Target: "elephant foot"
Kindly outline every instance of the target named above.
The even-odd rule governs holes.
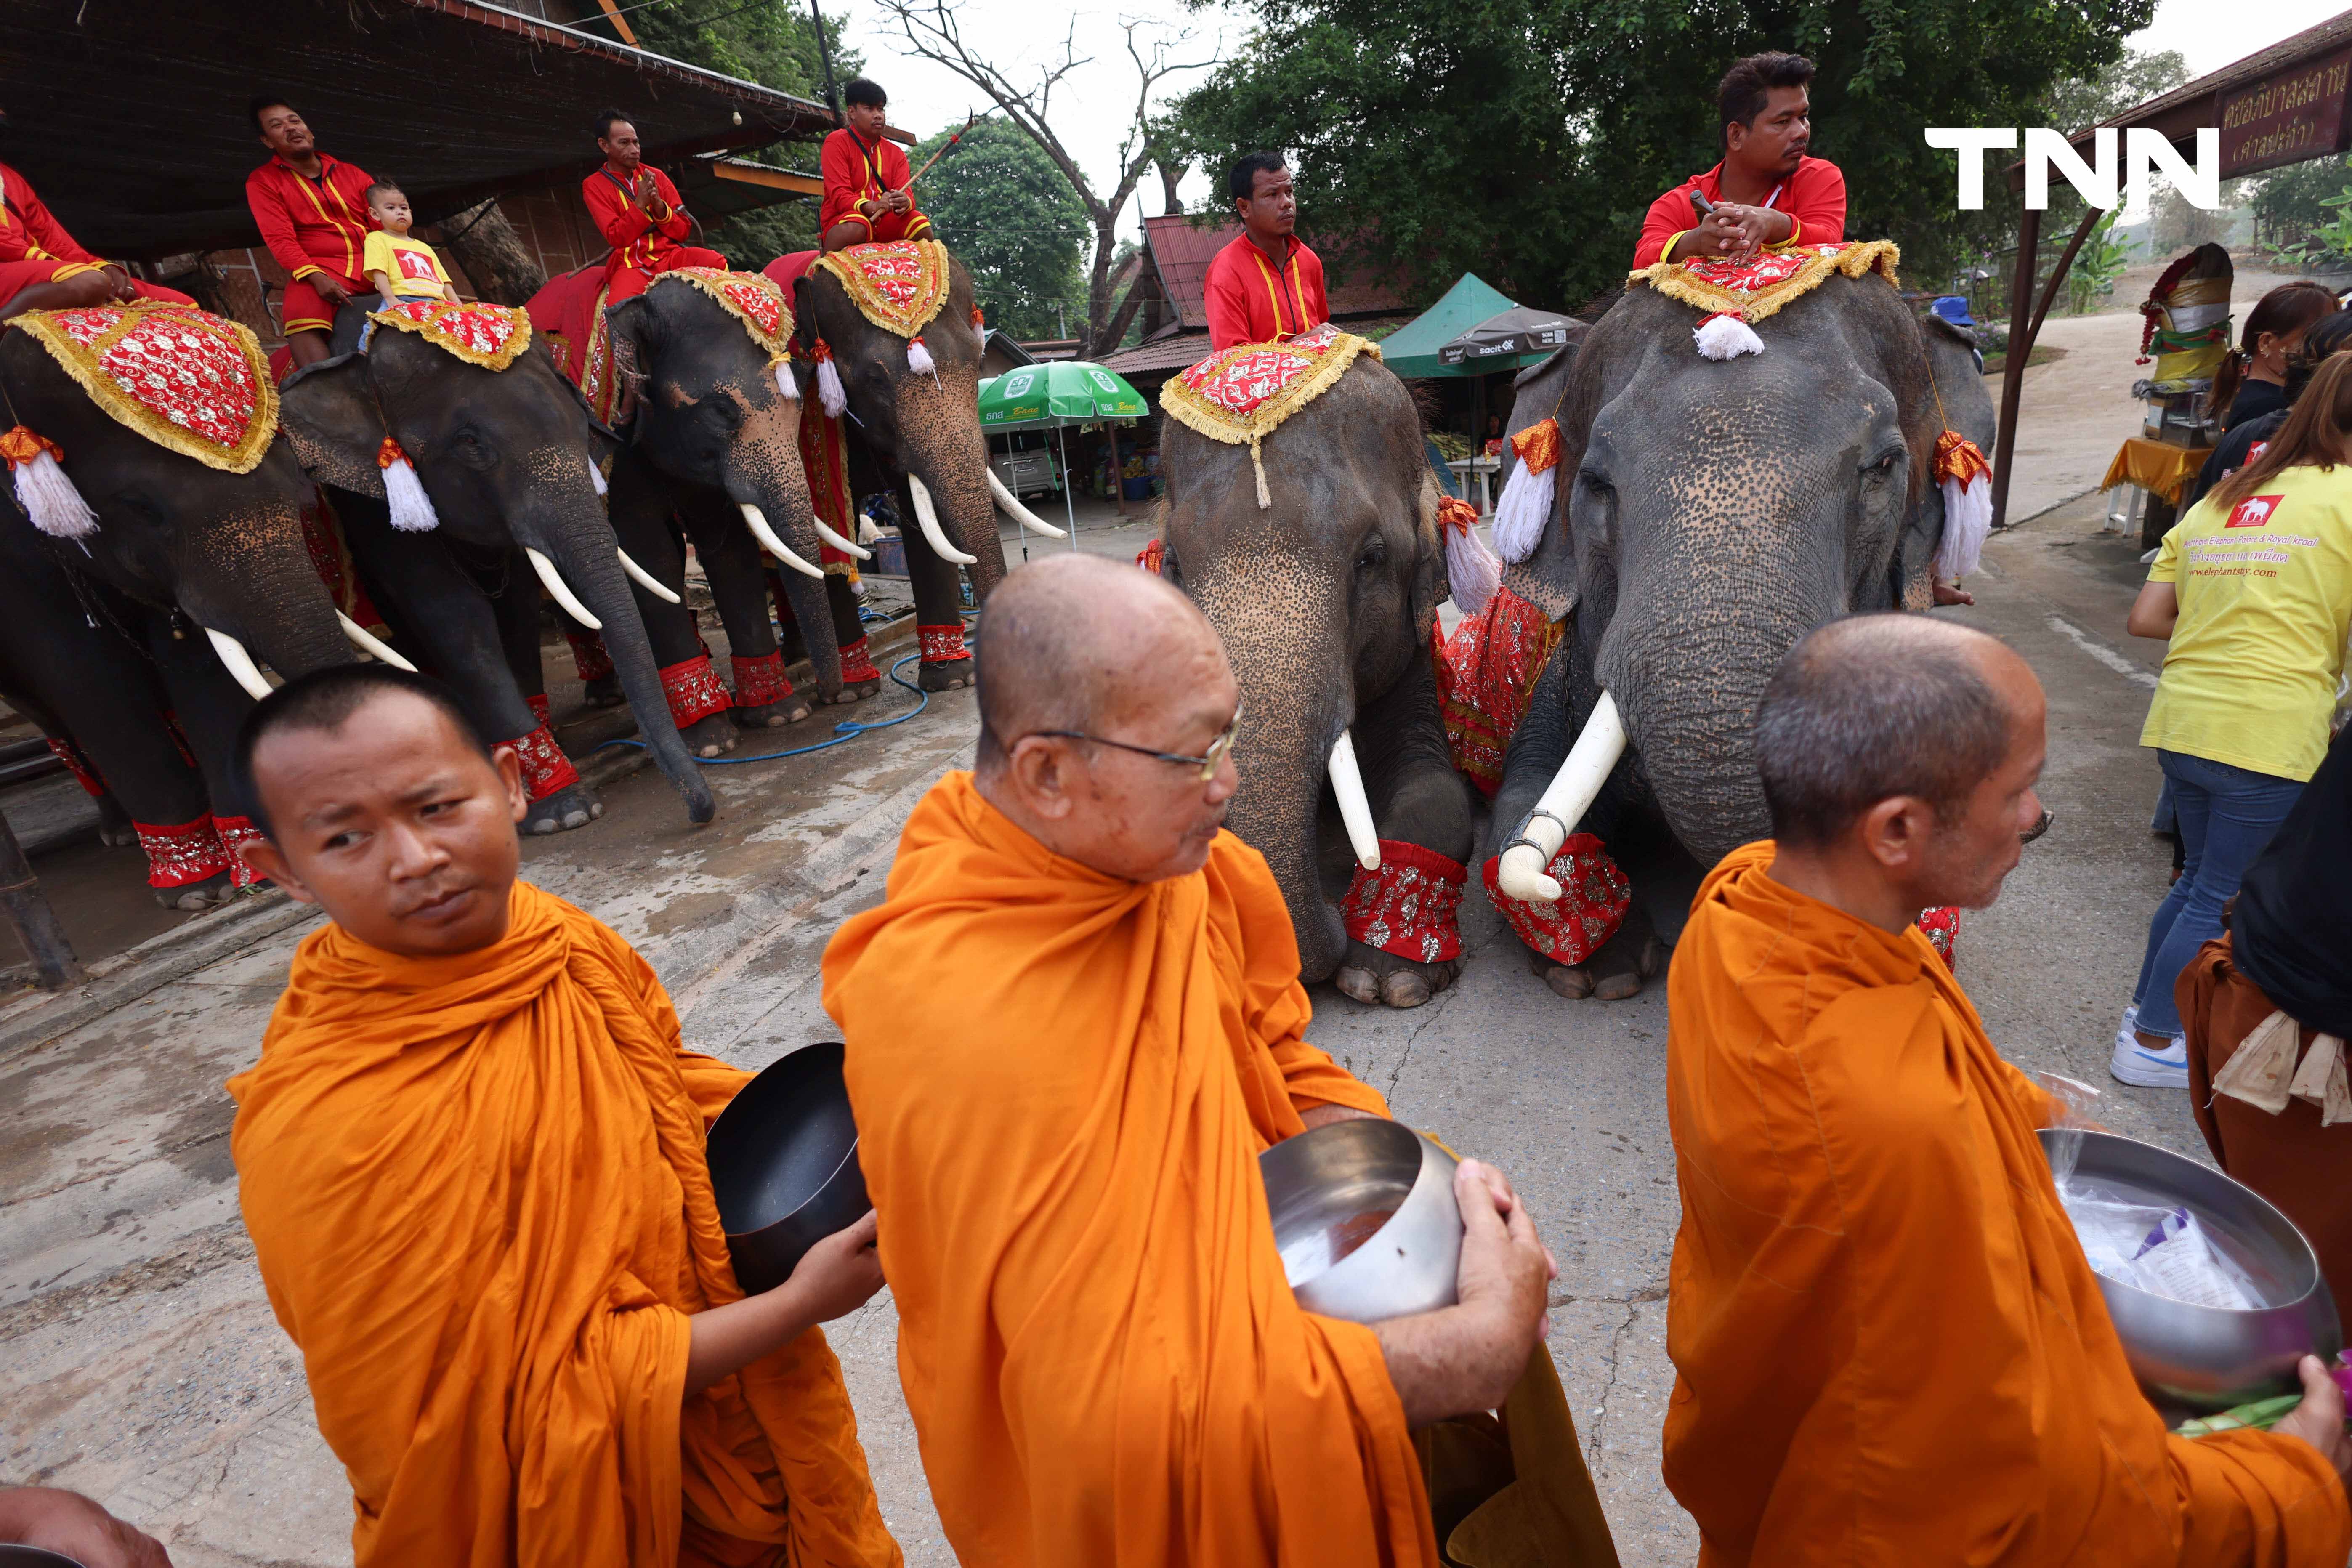
[[[679,736],[690,753],[699,758],[715,758],[735,748],[739,732],[726,710],[708,715],[680,729]]]
[[[1360,942],[1350,942],[1333,981],[1349,996],[1364,1004],[1405,1008],[1419,1006],[1453,984],[1461,971],[1459,959],[1426,963],[1415,962]]]
[[[923,660],[919,668],[919,686],[924,692],[939,692],[963,688],[973,684],[973,660],[969,657],[957,660],[939,662]]]
[[[583,784],[574,784],[530,803],[520,829],[525,835],[542,836],[582,827],[604,814],[602,801]]]
[[[586,680],[583,689],[583,701],[588,707],[607,709],[622,705],[626,700],[616,673],[596,677]]]
[[[140,841],[135,825],[122,806],[110,794],[98,796],[95,802],[99,815],[99,834],[102,846],[118,848],[136,847]]]
[[[877,679],[873,680],[846,681],[832,695],[821,697],[821,700],[832,705],[847,705],[864,700],[875,695],[879,689],[880,680]]]
[[[753,707],[736,706],[728,710],[736,725],[743,729],[778,728],[802,721],[810,716],[812,709],[807,700],[796,694],[775,702]]]
[[[1646,911],[1636,902],[1612,937],[1579,965],[1562,965],[1545,954],[1529,950],[1530,967],[1557,994],[1572,1001],[1594,996],[1605,1001],[1628,999],[1639,994],[1646,981],[1663,971],[1669,952]]]
[[[175,887],[151,889],[157,901],[165,910],[187,912],[199,912],[228,903],[236,895],[231,872],[226,870],[202,880]]]

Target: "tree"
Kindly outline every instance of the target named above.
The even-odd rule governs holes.
[[[993,118],[978,122],[922,181],[916,193],[920,206],[972,276],[975,296],[992,325],[1022,339],[1065,337],[1064,321],[1084,321],[1087,299],[1081,258],[1090,228],[1087,213],[1061,173],[1034,141],[1010,123]],[[909,155],[918,169],[947,142],[950,132],[942,132],[927,140]]]
[[[1621,287],[1645,209],[1656,195],[1720,160],[1714,85],[1731,58],[1769,47],[1796,48],[1816,61],[1814,151],[1843,166],[1850,193],[1848,236],[1894,237],[1905,247],[1905,272],[1929,275],[2000,225],[1999,213],[1955,213],[1951,156],[1925,145],[1925,126],[2037,125],[2041,97],[2054,81],[2095,75],[2153,14],[2153,0],[1536,0],[1534,6],[1429,6],[1404,0],[1249,0],[1256,26],[1246,45],[1175,107],[1175,142],[1214,168],[1261,146],[1287,150],[1295,158],[1303,220],[1320,232],[1347,232],[1429,294],[1472,269],[1528,304],[1570,309]]]
[[[2147,52],[2129,50],[2094,76],[2057,82],[2043,98],[2042,118],[2032,122],[2071,133],[2090,128],[2185,84],[2190,78],[2186,58],[2178,51]]]
[[[1164,129],[1153,117],[1153,98],[1170,76],[1210,66],[1212,60],[1179,61],[1171,56],[1192,37],[1188,32],[1170,37],[1137,21],[1121,21],[1126,48],[1139,81],[1135,106],[1118,153],[1119,175],[1113,190],[1098,195],[1094,182],[1065,145],[1051,123],[1051,100],[1055,88],[1092,58],[1076,55],[1073,20],[1057,63],[1040,68],[1034,87],[1018,88],[1008,74],[980,54],[963,34],[955,0],[879,0],[885,13],[898,24],[913,52],[951,70],[984,93],[1012,125],[1033,141],[1066,180],[1095,233],[1094,254],[1087,283],[1086,353],[1096,357],[1114,350],[1125,322],[1114,322],[1111,279],[1119,216],[1147,170],[1169,156]]]

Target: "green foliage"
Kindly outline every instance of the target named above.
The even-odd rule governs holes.
[[[1610,0],[1432,6],[1403,0],[1250,0],[1255,29],[1208,82],[1178,103],[1171,130],[1180,150],[1217,172],[1241,153],[1271,145],[1297,158],[1303,218],[1319,233],[1355,233],[1428,294],[1472,269],[1527,304],[1573,309],[1621,285],[1645,209],[1657,195],[1720,159],[1714,84],[1733,58],[1769,47],[1798,48],[1816,61],[1814,152],[1841,164],[1850,191],[1849,237],[1896,238],[1906,249],[1905,272],[1932,277],[1964,249],[1987,243],[2013,215],[1954,213],[1952,156],[1925,145],[1925,126],[2042,124],[2043,98],[2057,81],[2095,77],[2153,13],[2154,0]]]
[[[2095,125],[2185,84],[2191,77],[2185,57],[2177,51],[2145,52],[2128,51],[2094,76],[2058,82],[2044,96],[2039,118],[2030,122],[2072,133]]]
[[[2325,199],[2318,204],[2329,216],[2310,227],[2304,239],[2277,252],[2282,258],[2309,270],[2342,266],[2352,259],[2352,186],[2346,186],[2338,195]]]
[[[991,119],[976,124],[917,187],[918,203],[971,275],[977,300],[992,325],[1019,339],[1059,338],[1065,318],[1076,328],[1085,322],[1087,293],[1080,256],[1093,232],[1086,212],[1065,176],[1031,138],[1005,120]],[[919,169],[948,140],[949,131],[929,137],[910,153],[911,165]]]
[[[2336,200],[2347,189],[2347,175],[2352,173],[2352,158],[2323,158],[2279,169],[2262,176],[2251,197],[2260,239],[2284,258],[2298,258],[2317,230],[2329,223]]]
[[[2070,312],[2076,314],[2085,313],[2112,296],[2116,284],[2129,264],[2132,248],[2128,241],[2113,234],[2119,214],[2112,209],[2090,230],[2071,268],[2065,285]]]
[[[814,27],[803,5],[777,0],[744,6],[737,0],[657,0],[625,14],[643,47],[678,60],[823,102],[825,80]],[[816,202],[801,197],[707,225],[699,242],[721,251],[738,267],[755,270],[778,255],[816,247]],[[836,82],[859,75],[863,57],[842,41],[845,16],[826,16],[824,24]],[[814,174],[818,147],[784,143],[742,154],[762,163]],[[658,128],[658,105],[643,108],[648,128]],[[625,112],[637,112],[637,106],[617,104]]]

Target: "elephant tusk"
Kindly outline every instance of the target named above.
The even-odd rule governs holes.
[[[346,637],[353,645],[377,660],[409,673],[418,673],[415,666],[383,641],[367,631],[341,611],[337,610],[337,618]]]
[[[1352,742],[1351,733],[1344,729],[1329,754],[1328,769],[1345,827],[1359,863],[1365,870],[1378,870],[1382,864],[1378,837]]]
[[[827,525],[822,519],[813,519],[813,524],[820,538],[826,543],[857,560],[864,561],[872,560],[872,552],[856,542],[844,537]]]
[[[208,626],[204,629],[216,653],[234,679],[250,696],[258,700],[269,697],[272,689],[261,674],[251,656],[239,641],[227,634]]]
[[[948,541],[940,524],[929,493],[920,479],[910,472],[908,479],[920,531],[937,555],[947,561],[959,565],[976,564],[977,557],[954,548]]]
[[[1565,760],[1538,802],[1525,830],[1525,841],[1504,850],[1497,869],[1497,887],[1506,896],[1526,902],[1557,902],[1563,889],[1545,870],[1590,806],[1627,747],[1627,736],[1614,699],[1604,690]]]
[[[760,509],[749,502],[740,502],[739,506],[747,525],[760,544],[782,563],[807,576],[823,579],[822,568],[811,564],[796,553],[775,534]]]
[[[664,602],[673,605],[682,604],[682,598],[637,563],[624,551],[616,549],[616,553],[625,574],[640,586]]]
[[[1064,529],[1043,521],[1023,504],[992,467],[988,470],[989,482],[997,504],[1024,525],[1040,531],[1051,538],[1059,539],[1067,537]]]
[[[537,549],[526,547],[526,553],[532,567],[549,594],[572,618],[589,630],[602,630],[602,622],[585,608],[561,578],[551,560]]]

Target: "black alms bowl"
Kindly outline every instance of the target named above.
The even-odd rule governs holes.
[[[839,1042],[811,1045],[772,1063],[745,1086],[721,1113],[708,1136],[707,1155],[717,1203],[739,1282],[747,1294],[759,1294],[783,1282],[814,1243],[855,1223],[871,1207],[856,1155],[857,1135],[843,1075],[845,1048]]]

